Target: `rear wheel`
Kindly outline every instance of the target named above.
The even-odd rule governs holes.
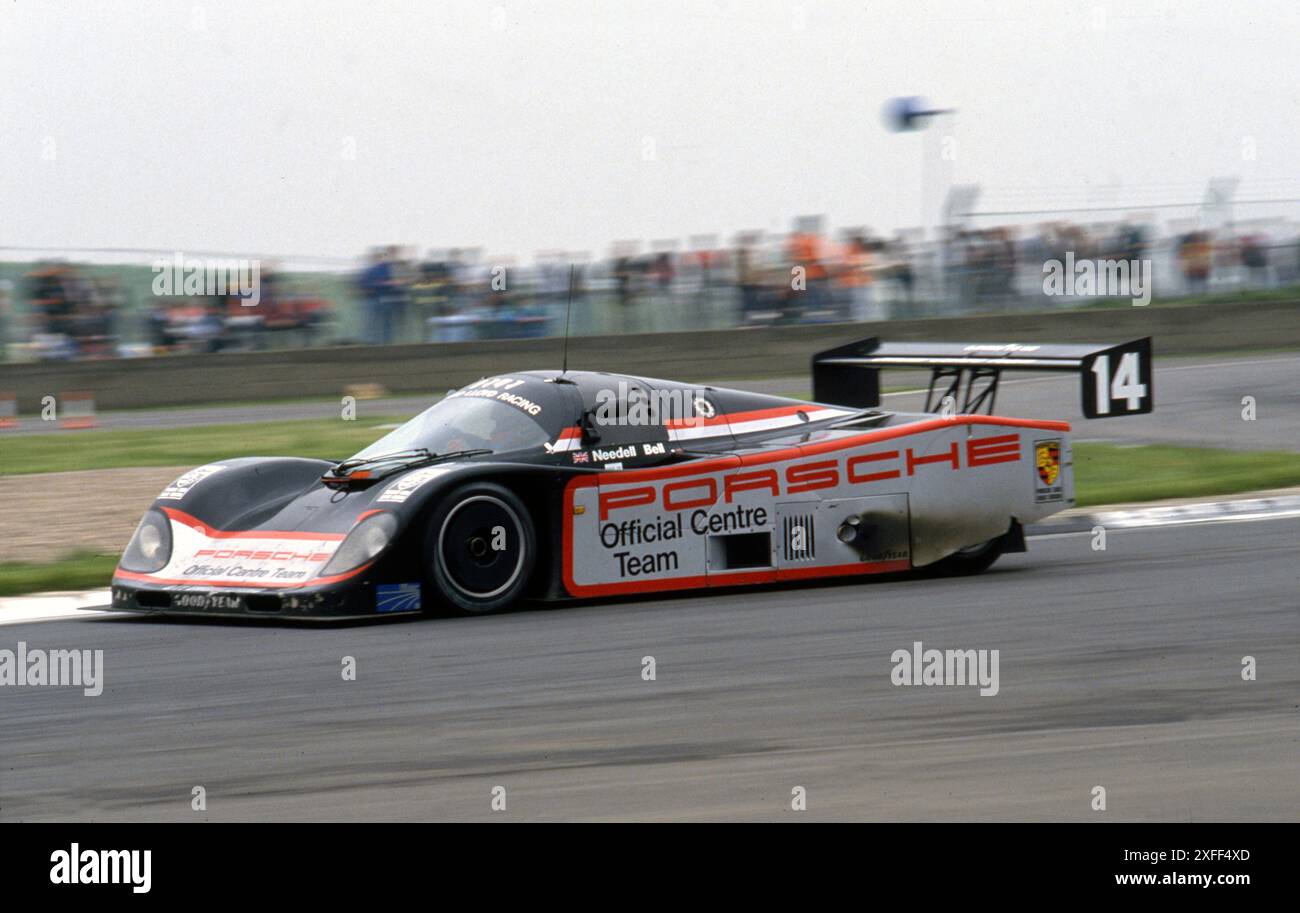
[[[933,572],[942,576],[965,576],[981,573],[993,564],[1004,552],[1005,536],[1000,536],[986,542],[963,549],[943,559],[931,566]]]
[[[454,490],[433,512],[425,538],[424,557],[426,578],[444,601],[470,614],[486,614],[500,610],[520,598],[529,584],[535,564],[537,548],[534,527],[527,510],[517,496],[504,487],[489,483],[473,483]]]

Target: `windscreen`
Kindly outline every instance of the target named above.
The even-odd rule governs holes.
[[[497,453],[542,447],[550,438],[545,428],[526,412],[512,405],[492,399],[450,398],[436,404],[356,454],[353,458],[363,458],[416,448],[425,448],[437,454],[470,449],[489,449]]]

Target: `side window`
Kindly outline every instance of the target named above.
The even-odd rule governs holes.
[[[592,464],[629,467],[654,465],[669,458],[670,448],[662,416],[654,406],[651,387],[638,380],[623,378],[610,378],[610,385],[596,390],[584,390],[584,407],[588,416],[588,428],[599,437],[584,447]]]

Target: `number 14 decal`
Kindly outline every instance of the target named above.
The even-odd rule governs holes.
[[[1110,414],[1112,401],[1125,400],[1127,412],[1136,412],[1141,410],[1148,391],[1147,385],[1141,382],[1141,358],[1139,352],[1129,352],[1121,354],[1113,376],[1110,370],[1110,355],[1104,354],[1096,357],[1091,368],[1095,378],[1095,409],[1098,415]]]

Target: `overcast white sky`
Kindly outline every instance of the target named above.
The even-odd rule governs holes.
[[[921,137],[887,132],[880,111],[889,96],[919,95],[956,108],[954,179],[985,185],[985,204],[1199,199],[1208,177],[1237,174],[1249,195],[1300,196],[1296,151],[1300,146],[1300,8],[1293,2],[957,2],[558,2],[524,3],[127,2],[65,3],[0,0],[0,244],[355,256],[370,244],[475,245],[528,256],[541,247],[606,250],[613,239],[674,237],[747,228],[784,229],[798,213],[826,213],[834,224],[866,224],[883,231],[919,222]]]

